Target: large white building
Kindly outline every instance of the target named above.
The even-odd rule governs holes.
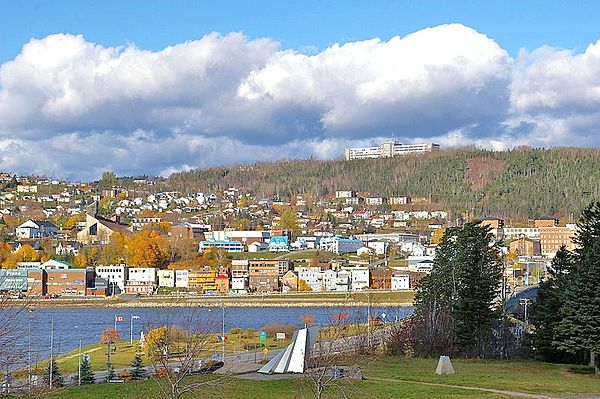
[[[348,238],[332,237],[325,237],[320,240],[319,245],[319,249],[323,251],[329,251],[334,253],[338,255],[355,252],[361,247],[364,246],[364,242],[361,240]]]
[[[439,144],[432,143],[414,144],[402,144],[393,140],[381,144],[381,146],[356,148],[345,148],[345,160],[376,158],[385,158],[405,155],[420,154],[439,150]]]
[[[124,265],[98,265],[95,270],[97,276],[106,280],[109,288],[109,295],[118,294],[124,292],[126,283],[128,279],[128,266]]]

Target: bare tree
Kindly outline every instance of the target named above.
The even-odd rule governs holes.
[[[362,373],[359,367],[370,359],[366,354],[371,351],[364,349],[366,340],[364,330],[357,328],[358,323],[354,323],[349,313],[341,312],[330,317],[329,325],[321,330],[317,341],[312,349],[312,357],[306,361],[304,376],[300,381],[303,388],[307,389],[315,399],[322,398],[325,390],[337,390],[342,397],[347,397],[350,392],[359,390],[353,381],[362,379]]]
[[[199,317],[192,311],[183,321],[178,323],[166,322],[162,325],[149,331],[145,338],[143,349],[150,364],[154,371],[155,380],[163,396],[170,399],[178,399],[183,395],[202,388],[222,384],[227,375],[213,376],[207,376],[200,378],[193,378],[194,374],[202,373],[203,359],[215,350],[215,334],[217,323],[212,323],[206,318]]]

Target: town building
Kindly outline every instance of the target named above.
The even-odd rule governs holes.
[[[98,265],[95,270],[97,276],[106,280],[108,288],[108,294],[110,295],[119,294],[125,291],[125,286],[129,276],[128,274],[129,268],[127,265],[110,265],[106,266],[102,265]]]
[[[565,226],[539,227],[540,235],[541,251],[543,255],[550,257],[554,257],[554,256],[561,246],[565,246],[569,250],[573,250],[577,247],[573,240],[576,234],[576,225],[570,224]]]
[[[112,220],[99,215],[97,212],[97,203],[96,203],[86,210],[86,215],[85,224],[81,230],[77,234],[77,241],[85,245],[103,244],[107,244],[110,240],[111,235],[116,232],[126,235],[131,234],[127,226],[119,223],[120,219],[116,217]]]
[[[221,240],[214,240],[210,239],[206,240],[200,242],[199,247],[199,251],[202,252],[211,247],[220,248],[227,252],[244,252],[244,248],[243,244],[239,241],[233,241],[229,239]]]
[[[285,274],[289,269],[289,260],[284,261],[272,260],[248,260],[248,274],[249,278],[248,283],[250,291],[259,292],[270,292],[279,291],[280,287],[279,282],[280,284],[279,278]]]
[[[49,221],[29,220],[16,227],[15,234],[17,239],[38,239],[48,237],[54,237],[58,233],[58,229],[56,225]]]
[[[541,246],[540,241],[528,238],[523,235],[509,243],[509,251],[519,256],[537,256],[541,255]]]
[[[66,269],[60,270],[54,269],[46,270],[47,276],[47,287],[46,292],[50,295],[73,296],[86,296],[86,288],[94,286],[94,271],[91,267],[87,269]]]
[[[337,190],[335,193],[335,198],[340,199],[352,198],[356,197],[356,192],[352,190]]]
[[[293,271],[289,270],[280,278],[282,290],[283,292],[292,291],[297,291],[298,289],[298,278],[297,274]]]
[[[408,290],[410,287],[410,278],[409,274],[397,271],[393,271],[392,273],[391,280],[391,289],[394,290]]]
[[[249,280],[249,264],[248,260],[237,260],[233,259],[231,266],[231,291],[235,293],[243,293],[248,292],[249,288],[248,284]]]
[[[166,269],[168,270],[160,270],[157,272],[158,280],[158,286],[160,287],[173,288],[175,287],[175,270],[170,270]]]
[[[189,270],[175,270],[175,287],[178,288],[188,288],[189,286]]]
[[[364,246],[364,242],[362,240],[350,238],[342,238],[337,236],[335,237],[323,237],[319,242],[319,249],[323,251],[329,251],[339,255],[356,252],[360,247]]]
[[[542,217],[544,218],[539,218],[534,220],[534,226],[538,228],[545,227],[554,227],[558,226],[559,222],[559,220],[553,217]]]
[[[210,292],[217,292],[217,284],[216,280],[217,276],[217,270],[213,268],[209,267],[205,267],[198,270],[190,270],[188,276],[188,287],[191,289],[195,289],[203,293]]]
[[[433,269],[434,256],[411,256],[413,255],[407,257],[408,269],[410,272],[428,273]]]
[[[271,236],[271,232],[267,231],[241,230],[243,231],[225,230],[221,230],[215,231],[206,232],[205,236],[207,240],[226,241],[228,240],[240,242],[242,245],[246,246],[254,242],[268,242]]]
[[[141,294],[150,295],[156,291],[158,279],[157,274],[158,268],[143,268],[131,267],[128,271],[128,279],[125,288],[125,293],[130,294]]]
[[[403,144],[394,140],[385,142],[378,146],[371,147],[349,148],[345,149],[345,160],[393,157],[407,155],[421,154],[439,150],[440,146],[434,143],[412,144]]]
[[[369,285],[371,289],[377,289],[390,290],[391,288],[392,270],[388,268],[373,268],[370,272],[370,283]]]
[[[287,236],[272,236],[269,240],[268,247],[269,251],[278,252],[285,252],[289,251],[289,237]]]
[[[503,231],[503,235],[505,240],[513,240],[523,236],[527,238],[532,239],[539,240],[539,227],[504,227]]]

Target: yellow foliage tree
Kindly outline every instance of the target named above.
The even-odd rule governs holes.
[[[64,223],[63,224],[63,228],[67,230],[71,230],[76,227],[77,223],[86,219],[84,213],[80,213],[80,214],[73,215],[66,219]]]
[[[4,268],[11,268],[15,267],[16,264],[12,262],[12,246],[9,244],[5,242],[0,242],[0,265]]]
[[[103,246],[100,250],[98,254],[98,260],[99,264],[107,265],[112,264],[118,264],[126,262],[127,254],[127,247],[129,242],[129,238],[123,234],[118,232],[114,232],[110,237],[109,243]]]
[[[308,292],[312,291],[312,288],[307,284],[305,280],[301,279],[298,279],[298,291],[304,292]]]
[[[445,232],[445,229],[441,228],[437,228],[434,232],[431,240],[433,244],[439,244],[441,241]]]
[[[77,268],[85,267],[88,266],[88,260],[86,255],[82,253],[80,253],[76,255],[73,260],[73,266]]]
[[[293,207],[287,207],[282,210],[280,214],[280,218],[277,222],[277,228],[291,231],[293,236],[296,237],[300,232],[300,226],[299,228],[296,212]]]
[[[35,262],[40,261],[41,257],[40,253],[28,244],[25,244],[20,247],[18,251],[11,255],[5,263],[5,267],[10,268],[14,268],[20,262]]]
[[[156,231],[152,230],[142,230],[132,237],[127,248],[128,258],[128,263],[135,267],[154,267],[163,268],[168,265],[171,255],[171,251],[168,240]]]

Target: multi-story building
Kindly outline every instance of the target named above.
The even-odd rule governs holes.
[[[353,267],[346,269],[351,272],[351,288],[353,291],[357,290],[361,290],[369,288],[370,278],[370,271],[368,267]]]
[[[279,276],[283,276],[291,267],[291,262],[286,259],[281,260],[279,259],[253,259],[248,261],[248,265],[250,272],[253,268],[262,267],[273,267],[277,269]]]
[[[407,155],[420,154],[426,153],[439,150],[440,146],[434,143],[414,144],[402,144],[393,140],[381,144],[381,146],[356,148],[345,148],[345,160],[377,158],[383,158]]]
[[[505,240],[513,240],[523,236],[530,239],[539,239],[539,228],[535,227],[505,227],[503,230],[503,235]]]
[[[569,224],[565,226],[543,227],[539,227],[540,235],[541,251],[544,256],[553,257],[563,244],[568,250],[573,250],[577,247],[573,240],[576,234],[576,225],[572,224]]]
[[[175,270],[175,287],[178,288],[188,288],[189,286],[189,270]]]
[[[16,227],[15,234],[18,239],[32,239],[49,237],[53,237],[57,234],[58,230],[57,226],[53,223],[49,221],[29,220]]]
[[[339,190],[335,192],[335,197],[338,199],[352,198],[356,197],[356,192],[352,190]]]
[[[519,256],[537,256],[541,255],[541,248],[540,241],[528,238],[524,236],[524,235],[509,243],[509,251]]]
[[[365,244],[362,240],[349,238],[331,237],[323,237],[319,242],[319,249],[325,251],[329,251],[334,253],[338,255],[355,252]]]
[[[156,224],[161,222],[163,218],[157,217],[134,217],[131,221],[131,226],[134,231],[140,230],[141,229],[145,226],[151,223],[152,223]]]
[[[128,269],[128,279],[125,288],[125,293],[130,294],[146,294],[148,295],[154,293],[157,287],[158,279],[158,268],[141,268],[133,267]]]
[[[158,286],[161,287],[166,287],[171,288],[175,287],[175,270],[160,270],[157,272],[158,278]]]
[[[369,283],[371,289],[383,289],[387,290],[391,289],[392,270],[387,268],[373,268],[370,272],[370,285]]]
[[[382,197],[365,197],[364,200],[365,205],[372,206],[383,205],[385,202],[386,204],[386,198]]]
[[[243,244],[239,241],[233,241],[228,239],[226,240],[205,240],[200,242],[199,247],[199,251],[202,252],[211,247],[220,248],[227,252],[244,252],[244,248]]]
[[[126,265],[111,265],[105,266],[101,265],[97,266],[95,271],[97,276],[106,280],[108,287],[108,295],[118,294],[125,291],[125,286],[127,281],[129,277],[128,275],[129,267]]]
[[[545,217],[543,218],[539,218],[534,220],[534,226],[538,228],[545,227],[553,227],[558,226],[559,222],[557,218],[551,217]]]
[[[206,232],[205,236],[207,240],[224,241],[236,241],[246,246],[254,242],[267,242],[272,235],[270,231],[263,231],[245,230],[241,231],[225,230]]]
[[[249,287],[250,291],[261,292],[270,292],[279,291],[280,287],[280,282],[279,278],[285,274],[289,268],[289,261],[287,261],[288,268],[283,271],[284,269],[277,260],[249,260],[248,268],[249,280]]]
[[[47,270],[47,294],[54,295],[54,294],[64,296],[86,296],[86,288],[94,286],[94,271],[91,267],[87,269],[76,269],[54,270]]]
[[[198,270],[190,270],[188,280],[188,288],[196,289],[202,292],[209,292],[207,291],[216,292],[217,290],[217,285],[216,281],[217,275],[217,270],[210,267],[206,267]]]
[[[249,264],[248,260],[232,260],[231,269],[231,291],[238,293],[243,293],[248,291],[249,287]]]
[[[394,290],[406,290],[410,288],[410,275],[399,271],[394,271],[392,272],[391,281],[391,289]]]
[[[407,196],[392,196],[388,198],[388,204],[393,205],[403,205],[411,203],[411,197]]]

